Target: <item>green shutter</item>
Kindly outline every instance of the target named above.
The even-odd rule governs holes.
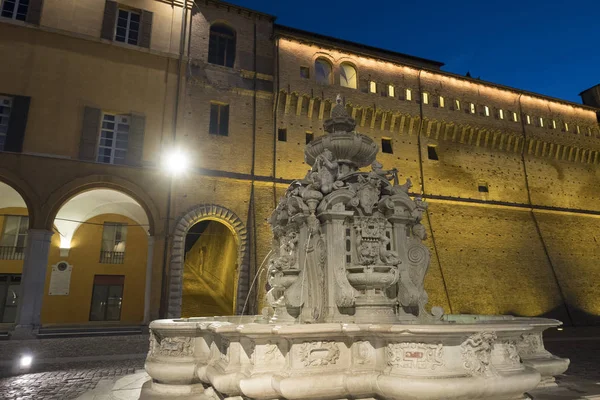
[[[125,159],[127,165],[139,166],[142,165],[144,136],[145,128],[145,116],[137,114],[132,114],[130,120],[130,126],[128,138],[128,147]]]
[[[117,2],[113,1],[107,0],[105,4],[104,16],[101,31],[101,38],[109,40],[114,40],[115,30],[118,8]]]
[[[40,25],[41,17],[42,16],[43,0],[29,0],[28,12],[27,13],[26,22],[37,25]]]
[[[15,152],[22,152],[22,149],[24,138],[27,122],[28,114],[30,103],[30,97],[20,96],[13,96],[13,103],[9,119],[8,129],[4,147],[4,151]]]
[[[139,47],[150,48],[151,41],[152,27],[153,17],[153,13],[148,11],[143,10],[141,16],[139,44]]]
[[[79,155],[79,159],[89,161],[96,161],[96,156],[98,140],[100,132],[100,127],[102,112],[100,109],[89,107],[85,107],[84,111],[82,133],[80,138]]]

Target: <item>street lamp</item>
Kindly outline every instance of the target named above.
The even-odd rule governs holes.
[[[184,172],[189,166],[189,160],[187,155],[180,149],[173,149],[164,155],[162,164],[164,169],[172,175],[178,175]]]

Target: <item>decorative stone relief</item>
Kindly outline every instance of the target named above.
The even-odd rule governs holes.
[[[193,356],[193,339],[190,337],[165,337],[160,339],[151,332],[150,337],[149,355],[157,356],[180,357]]]
[[[491,353],[497,337],[496,332],[482,332],[471,335],[461,345],[461,354],[464,368],[473,375],[478,376],[492,376],[497,375],[497,372],[491,364]]]
[[[551,354],[544,348],[541,333],[525,333],[527,334],[522,334],[519,341],[517,341],[516,346],[518,352],[521,357],[532,357],[538,355],[543,356]]]
[[[444,349],[442,344],[405,343],[392,343],[387,345],[386,352],[388,363],[391,366],[412,369],[429,369],[434,370],[438,367],[444,367],[444,362],[443,353]]]
[[[357,364],[362,365],[366,364],[370,364],[374,357],[374,351],[371,345],[368,341],[360,341],[355,343],[355,352],[354,359]]]
[[[505,350],[504,348],[505,357],[510,363],[515,364],[519,364],[521,361],[517,348],[516,343],[514,340],[506,340],[505,342],[504,340]]]
[[[220,355],[221,360],[228,362],[230,361],[230,341],[227,339],[223,337],[222,339],[221,337],[221,342],[219,347]]]
[[[299,357],[304,366],[318,366],[335,365],[340,355],[340,350],[337,343],[332,341],[328,342],[319,341],[317,342],[306,342],[300,345],[298,352]]]

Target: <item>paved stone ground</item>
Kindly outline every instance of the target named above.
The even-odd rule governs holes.
[[[144,359],[128,360],[93,362],[69,364],[44,365],[44,371],[5,378],[0,379],[0,399],[13,400],[68,400],[73,399],[90,390],[95,388],[100,380],[115,379],[121,376],[134,373],[136,370],[143,369]]]
[[[94,388],[100,380],[115,379],[124,375],[131,374],[135,371],[143,368],[143,358],[134,360],[94,362],[71,364],[43,365],[44,371],[0,379],[0,399],[15,400],[19,399],[52,400],[68,400],[73,399]],[[565,375],[600,382],[600,340],[579,340],[575,339],[566,341],[546,341],[546,349],[559,356],[571,358],[571,366]]]

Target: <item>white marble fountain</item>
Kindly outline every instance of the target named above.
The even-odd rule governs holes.
[[[372,399],[524,399],[524,393],[537,387],[554,385],[554,376],[567,370],[570,361],[551,355],[543,346],[542,331],[562,324],[552,319],[500,316],[446,315],[439,306],[427,311],[428,297],[423,285],[430,258],[429,250],[422,242],[427,239],[426,229],[420,222],[427,202],[409,197],[410,181],[399,185],[397,170],[386,170],[375,160],[378,148],[371,138],[354,132],[355,122],[347,113],[338,96],[331,118],[323,123],[327,134],[306,145],[305,160],[312,168],[304,179],[293,182],[270,218],[273,234],[273,247],[267,273],[270,289],[267,296],[272,309],[261,316],[246,316],[158,320],[151,323],[151,344],[145,367],[152,379],[143,388],[141,398],[231,399]],[[368,173],[358,170],[370,166]]]

